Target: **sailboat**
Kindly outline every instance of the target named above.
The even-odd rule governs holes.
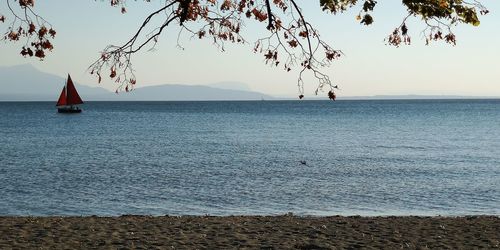
[[[67,80],[56,105],[58,108],[58,112],[61,113],[80,113],[82,110],[77,106],[76,105],[80,104],[84,104],[78,93],[69,74]]]

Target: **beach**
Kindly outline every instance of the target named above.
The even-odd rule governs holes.
[[[0,249],[168,249],[349,249],[364,248],[457,249],[485,248],[490,249],[500,248],[500,217],[494,216],[437,217],[400,216],[380,217],[343,216],[321,217],[302,217],[289,214],[280,216],[229,216],[225,217],[205,216],[137,216],[128,215],[117,217],[0,217]]]

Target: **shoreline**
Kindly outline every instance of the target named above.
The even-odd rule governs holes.
[[[160,216],[126,215],[115,217],[88,216],[84,217],[70,216],[37,217],[29,216],[0,216],[0,249],[31,249],[35,248],[48,249],[70,248],[75,249],[103,248],[150,249],[180,248],[197,249],[201,248],[232,249],[238,248],[261,249],[335,249],[372,247],[377,248],[453,248],[500,248],[500,216],[484,215],[462,216],[298,216],[287,214],[276,216]]]

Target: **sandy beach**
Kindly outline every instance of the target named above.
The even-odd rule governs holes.
[[[0,217],[0,249],[161,249],[319,249],[393,248],[443,249],[500,248],[500,217],[490,216],[446,217],[343,217],[339,216],[327,217],[300,217],[289,215],[281,216],[235,216],[223,217],[201,216],[166,216],[156,217],[148,216],[92,217]]]

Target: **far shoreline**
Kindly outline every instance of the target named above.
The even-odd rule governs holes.
[[[300,99],[298,98],[283,98],[263,99],[265,100],[257,99],[242,100],[234,99],[213,99],[202,100],[204,99],[196,100],[154,100],[156,99],[148,100],[111,100],[95,99],[85,100],[84,103],[137,103],[141,102],[146,103],[162,103],[203,102],[253,102],[257,103],[268,102],[332,102],[330,103],[349,101],[347,102],[355,101],[353,102],[362,101],[500,101],[500,97],[494,97],[480,96],[476,97],[472,96],[438,96],[434,97],[430,96],[424,96],[412,98],[412,97],[407,98],[395,96],[381,97],[376,96],[360,97],[352,96],[354,97],[339,97],[334,101],[328,99],[323,97],[316,97]],[[47,99],[32,100],[0,99],[0,103],[56,103],[57,100]]]

